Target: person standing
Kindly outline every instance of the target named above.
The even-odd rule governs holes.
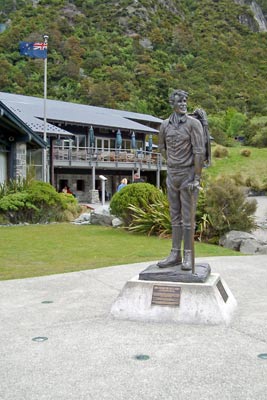
[[[172,228],[172,247],[170,255],[165,259],[158,262],[157,265],[161,268],[171,267],[180,264],[183,270],[192,270],[194,251],[193,247],[194,229],[192,222],[192,212],[195,217],[196,205],[200,183],[201,174],[205,153],[205,139],[202,125],[197,119],[187,114],[187,103],[188,93],[179,89],[173,92],[170,97],[170,103],[173,108],[173,112],[168,119],[164,120],[160,127],[159,138],[159,150],[167,162],[167,191],[168,195]],[[184,252],[182,258],[181,249],[182,239],[184,243]]]
[[[127,186],[128,181],[126,180],[128,179],[124,178],[120,181],[122,182],[118,185],[117,191],[120,191],[123,187]]]

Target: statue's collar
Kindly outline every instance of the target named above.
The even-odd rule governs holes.
[[[173,115],[172,113],[169,119],[169,122],[174,125],[180,125],[178,124],[182,123],[186,122],[187,118],[187,115],[186,114],[180,115],[174,112]]]

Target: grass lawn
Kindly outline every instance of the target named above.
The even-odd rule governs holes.
[[[89,225],[80,226],[67,223],[60,224],[0,227],[0,250],[1,254],[0,275],[0,280],[23,278],[47,275],[125,264],[159,260],[167,256],[171,248],[171,240],[128,233],[120,229]],[[195,250],[197,257],[240,255],[238,253],[218,246],[196,243]]]
[[[230,175],[232,174],[241,173],[245,177],[251,177],[255,178],[261,182],[265,181],[266,184],[267,180],[267,148],[259,148],[244,146],[240,146],[235,147],[227,148],[229,152],[229,156],[221,159],[212,157],[212,165],[206,171],[209,176],[214,177],[218,176],[220,174]],[[240,154],[240,151],[244,149],[249,149],[251,153],[250,157],[245,157]]]

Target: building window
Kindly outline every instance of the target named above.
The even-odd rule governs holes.
[[[77,191],[84,191],[84,189],[85,185],[84,180],[77,180]]]
[[[77,149],[78,151],[81,148],[82,149],[86,147],[86,136],[84,135],[77,135],[75,136],[75,140],[74,142]]]

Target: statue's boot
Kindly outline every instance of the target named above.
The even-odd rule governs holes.
[[[193,235],[192,229],[188,228],[185,228],[184,231],[184,257],[181,268],[182,270],[186,270],[187,271],[192,270],[192,244],[193,246],[192,233]]]
[[[172,249],[170,255],[166,258],[162,260],[157,263],[157,266],[161,268],[166,268],[181,264],[182,263],[181,250],[181,245],[183,234],[183,227],[181,226],[173,226],[172,229]]]
[[[183,270],[189,271],[192,270],[192,251],[190,250],[184,250],[184,257],[181,268]]]

